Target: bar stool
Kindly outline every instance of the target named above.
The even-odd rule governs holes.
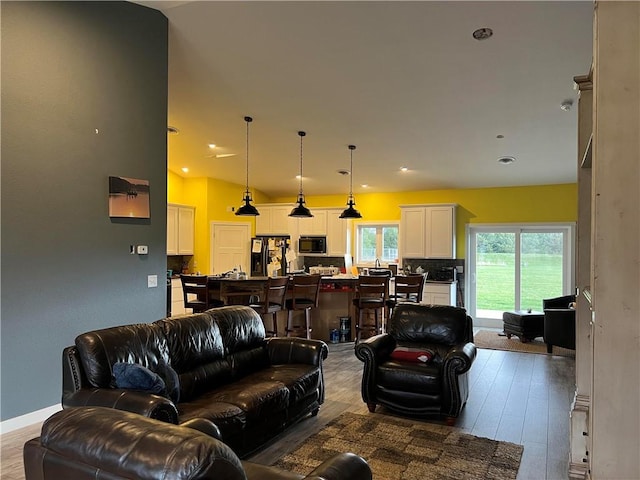
[[[411,302],[409,303],[420,303],[422,300],[424,286],[426,278],[424,274],[415,274],[413,275],[404,275],[395,277],[395,285],[394,294],[390,295],[386,303],[390,318],[396,305],[399,303]]]
[[[362,275],[358,278],[356,290],[356,298],[353,299],[353,303],[356,309],[357,318],[356,329],[356,345],[361,339],[362,331],[367,331],[374,335],[382,333],[382,323],[386,308],[386,302],[388,299],[389,283],[390,277],[387,275],[380,275],[366,276]],[[372,323],[366,322],[363,314],[371,312],[372,310],[374,319]]]
[[[207,275],[180,275],[180,278],[182,285],[184,304],[184,308],[191,308],[194,313],[202,312],[209,309],[209,298],[207,282]]]
[[[289,277],[270,277],[267,282],[263,301],[252,302],[248,305],[261,315],[265,324],[266,333],[271,336],[278,336],[277,313],[283,310],[285,306],[285,299],[289,283]],[[264,316],[267,315],[272,315],[273,330],[268,330]]]
[[[311,309],[318,307],[318,301],[321,275],[294,275],[291,279],[291,298],[288,298],[285,303],[288,311],[288,315],[286,333],[287,336],[299,336],[311,338]],[[304,326],[294,324],[293,317],[294,311],[304,311],[305,322]]]

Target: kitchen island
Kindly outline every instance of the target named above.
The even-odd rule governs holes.
[[[340,318],[349,318],[349,340],[353,340],[355,327],[353,323],[354,315],[353,301],[357,280],[355,276],[341,274],[339,275],[321,277],[321,285],[317,309],[312,309],[311,318],[312,338],[329,342],[331,329],[340,329]],[[269,277],[249,277],[245,279],[234,279],[215,275],[208,277],[208,289],[210,297],[222,301],[226,304],[247,304],[252,296],[263,297]],[[287,317],[287,310],[278,314],[279,333],[283,335]],[[303,315],[300,311],[293,315]]]

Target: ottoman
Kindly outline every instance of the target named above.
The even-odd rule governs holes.
[[[544,313],[542,312],[523,310],[503,312],[503,328],[507,338],[511,338],[512,334],[518,336],[523,344],[527,342],[544,335]]]

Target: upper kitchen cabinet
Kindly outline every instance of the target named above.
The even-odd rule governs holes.
[[[168,204],[167,207],[167,255],[193,255],[194,251],[194,230],[195,208],[190,206]]]
[[[455,242],[456,238],[455,225],[455,204],[444,204],[442,205],[421,205],[401,206],[401,225],[400,229],[401,241],[401,256],[408,258],[455,258]]]
[[[291,217],[288,216],[292,208],[292,205],[257,205],[260,215],[256,216],[256,235],[285,235],[290,234],[291,228]]]
[[[314,209],[310,212],[315,216],[308,218],[299,218],[299,235],[327,235],[327,210]]]
[[[343,256],[347,251],[347,231],[350,221],[339,217],[344,209],[329,209],[327,212],[327,229],[326,233],[327,239],[327,252],[328,256]]]

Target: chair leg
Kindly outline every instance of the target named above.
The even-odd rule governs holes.
[[[274,336],[278,336],[278,332],[277,317],[277,312],[273,312],[272,314],[273,318],[273,328]]]
[[[287,337],[291,336],[292,328],[292,310],[288,310],[287,324],[286,331],[286,335]]]
[[[361,339],[362,319],[362,311],[360,308],[356,308],[357,312],[358,320],[356,326],[356,335],[355,342],[356,346],[360,341]]]
[[[305,308],[305,323],[306,337],[307,339],[311,339],[311,335],[310,320],[311,309],[307,308],[306,310]]]

